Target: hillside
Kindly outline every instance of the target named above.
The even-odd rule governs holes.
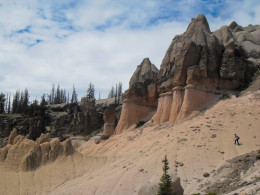
[[[16,170],[4,163],[0,164],[1,173],[0,182],[1,194],[47,194],[137,194],[142,185],[159,179],[161,175],[162,160],[165,154],[168,156],[171,173],[176,174],[181,178],[181,184],[185,191],[185,195],[201,191],[200,184],[205,184],[208,180],[211,184],[215,181],[212,175],[216,170],[228,160],[243,154],[260,149],[259,119],[260,113],[260,92],[257,91],[253,93],[239,98],[234,97],[220,101],[209,109],[194,117],[180,124],[172,126],[165,123],[157,126],[153,126],[151,121],[140,128],[117,135],[96,145],[93,139],[87,142],[76,140],[72,142],[77,151],[71,156],[61,156],[55,162],[49,163],[33,171],[25,172]],[[241,146],[234,145],[233,137],[236,132],[240,137]],[[210,174],[209,178],[202,177],[205,172]],[[177,161],[183,163],[183,166],[176,166]],[[229,176],[223,174],[223,179]],[[259,161],[255,165],[259,166]],[[257,170],[259,176],[259,168]]]

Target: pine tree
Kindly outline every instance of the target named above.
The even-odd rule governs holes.
[[[7,92],[6,96],[4,109],[7,114],[8,112],[8,106],[9,94]],[[1,99],[0,101],[1,103]]]
[[[0,96],[0,114],[3,113],[4,113],[5,109],[5,100],[6,102],[5,94],[1,93]]]
[[[95,98],[95,91],[94,86],[90,81],[89,87],[87,91],[87,93],[86,97],[89,98]]]
[[[54,104],[55,90],[55,86],[53,83],[50,95],[48,95],[49,101],[49,103],[50,105]]]
[[[8,105],[8,111],[7,111],[9,115],[11,112],[11,99],[10,98],[11,96],[9,94]]]
[[[118,101],[119,103],[122,95],[122,84],[123,83],[119,82],[118,87]]]
[[[118,104],[118,87],[116,83],[115,94],[114,96],[115,100],[115,104]]]
[[[60,104],[61,102],[61,96],[60,87],[59,84],[56,90],[56,92],[54,98],[54,104]]]
[[[168,173],[169,168],[167,156],[165,154],[165,159],[163,161],[164,164],[162,170],[163,168],[163,174],[160,180],[161,182],[159,183],[159,187],[157,195],[168,195],[172,194],[171,185],[171,181],[172,183],[170,175]]]
[[[71,97],[71,101],[72,105],[73,103],[77,103],[78,102],[76,90],[74,85],[73,84],[73,89]],[[68,96],[68,98],[69,98],[69,97]]]
[[[46,105],[47,105],[47,101],[45,99],[45,95],[44,93],[41,97],[41,99],[40,106],[43,107]]]
[[[25,89],[23,94],[23,98],[21,103],[22,105],[21,113],[22,112],[23,113],[27,113],[29,108],[29,94],[28,89]]]
[[[114,98],[115,94],[115,90],[113,85],[109,93],[108,98]]]
[[[19,112],[19,108],[20,94],[19,90],[17,90],[13,98],[12,107],[12,113],[18,113]]]

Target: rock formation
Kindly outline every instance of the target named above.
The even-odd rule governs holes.
[[[119,97],[119,101],[115,101],[115,98],[112,98],[97,100],[96,103],[97,110],[98,112],[103,114],[104,125],[103,128],[103,136],[101,136],[101,140],[103,138],[107,139],[110,136],[114,134],[115,128],[117,125],[121,114],[122,104],[121,97]]]
[[[204,15],[200,15],[192,19],[185,33],[175,36],[170,45],[162,61],[159,72],[151,63],[147,57],[137,68],[129,83],[129,89],[124,93],[123,97],[124,101],[122,111],[122,115],[116,130],[116,135],[129,127],[133,127],[137,122],[146,117],[145,121],[150,119],[154,106],[158,103],[157,110],[152,120],[156,124],[167,122],[171,124],[179,123],[187,118],[196,114],[215,102],[225,93],[235,93],[248,85],[254,73],[260,66],[260,25],[250,25],[244,28],[233,22],[228,26],[223,26],[215,32],[211,32],[207,20]]]
[[[218,100],[222,93],[230,92],[240,90],[256,70],[256,63],[254,63],[259,57],[253,53],[255,52],[260,55],[259,44],[252,34],[257,34],[260,26],[250,26],[246,28],[239,27],[234,21],[230,26],[224,26],[220,29],[212,33],[204,15],[199,15],[195,18],[193,18],[185,33],[181,35],[176,35],[166,53],[161,65],[160,71],[158,75],[158,90],[161,92],[157,111],[153,119],[158,124],[168,121],[172,124],[180,122],[189,116],[197,113],[202,109],[206,108],[212,103]],[[248,62],[248,54],[256,59],[252,59]],[[253,52],[248,48],[256,48]],[[245,29],[250,29],[250,33]],[[243,44],[248,41],[251,43]]]
[[[0,161],[5,163],[7,167],[17,168],[23,171],[29,171],[35,169],[40,166],[48,162],[55,161],[59,156],[66,155],[70,155],[74,153],[74,149],[72,145],[70,140],[68,139],[62,142],[60,142],[58,138],[56,138],[50,141],[49,139],[50,135],[48,134],[42,134],[37,141],[30,140],[21,135],[18,135],[15,128],[11,133],[9,137],[9,141],[8,145],[0,149]]]
[[[118,124],[115,131],[115,134],[119,134],[124,130],[129,128],[133,129],[139,121],[149,121],[154,114],[156,109],[157,101],[158,96],[156,83],[155,83],[158,72],[158,69],[152,64],[148,58],[145,58],[140,65],[138,65],[136,70],[130,80],[129,84],[129,88],[123,95],[123,103],[122,107],[121,116]]]

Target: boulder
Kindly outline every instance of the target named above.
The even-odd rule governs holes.
[[[156,195],[158,191],[159,187],[159,184],[160,180],[158,179],[159,180],[148,183],[141,187],[139,191],[138,190],[138,195]],[[171,186],[172,191],[172,195],[183,195],[184,191],[180,183],[180,178],[176,176],[171,176],[172,181]]]

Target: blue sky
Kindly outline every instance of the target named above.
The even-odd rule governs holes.
[[[192,17],[203,14],[207,17],[211,30],[215,30],[234,21],[243,26],[260,23],[260,3],[256,0],[231,0],[225,1],[217,0],[213,1],[207,0],[133,0],[129,1],[121,0],[100,0],[96,1],[78,0],[0,0],[0,92],[13,93],[18,89],[22,90],[27,87],[32,97],[39,97],[44,93],[49,93],[53,83],[71,91],[74,84],[80,97],[84,95],[90,82],[94,83],[98,95],[100,91],[102,99],[106,97],[111,86],[121,81],[124,90],[128,88],[128,83],[137,65],[141,63],[143,58],[148,57],[159,68],[164,55],[173,37],[185,31]]]

